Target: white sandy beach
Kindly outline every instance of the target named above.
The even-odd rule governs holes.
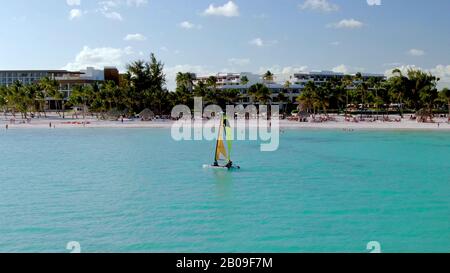
[[[34,118],[27,121],[17,118],[13,123],[10,116],[9,118],[2,117],[0,120],[0,130],[6,130],[7,125],[9,130],[14,129],[26,129],[37,128],[46,129],[91,128],[171,128],[174,122],[169,120],[142,121],[138,120],[126,120],[122,123],[121,121],[105,121],[90,117],[83,120],[82,118],[76,119],[69,118],[63,119],[55,114],[50,114],[45,118]],[[419,123],[406,117],[399,122],[385,122],[381,121],[369,122],[346,122],[343,116],[334,115],[335,121],[331,121],[318,123],[312,122],[301,122],[284,120],[280,120],[280,129],[328,129],[351,130],[422,130],[445,131],[450,131],[450,125],[445,118],[436,118],[434,123]],[[400,116],[391,116],[391,120],[400,119]]]

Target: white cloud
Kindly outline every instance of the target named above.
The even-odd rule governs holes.
[[[121,4],[120,1],[116,0],[109,0],[107,1],[101,1],[98,3],[101,7],[101,9],[106,10],[113,8],[116,8]]]
[[[246,58],[232,58],[228,59],[228,61],[229,65],[234,66],[244,66],[250,64],[250,59]]]
[[[104,17],[113,20],[122,21],[123,19],[122,15],[117,11],[115,10],[122,4],[121,0],[109,0],[107,1],[102,1],[98,3],[101,7],[96,11],[101,13]]]
[[[148,0],[127,0],[127,5],[129,6],[133,6],[138,7],[143,6],[147,4],[148,4]]]
[[[336,41],[329,43],[334,46],[338,46],[342,44],[340,43],[342,42]]]
[[[304,3],[299,5],[299,8],[303,10],[310,10],[326,12],[330,12],[337,11],[339,10],[339,6],[335,4],[331,3],[327,0],[305,0],[305,2]]]
[[[418,57],[421,56],[425,55],[425,51],[424,51],[420,49],[410,49],[407,53],[412,56]]]
[[[210,4],[208,8],[204,11],[204,15],[214,16],[218,16],[233,17],[239,16],[239,8],[233,1],[229,1],[229,2],[225,4],[222,6],[217,6],[217,8],[214,4]]]
[[[196,26],[188,21],[183,21],[185,22],[182,22],[178,25],[182,28],[187,29],[191,29],[195,27]]]
[[[249,42],[250,44],[259,47],[261,47],[273,45],[278,43],[278,41],[276,40],[266,41],[260,38],[255,38]]]
[[[121,21],[124,19],[119,11],[120,8],[125,6],[132,7],[139,7],[144,6],[148,4],[148,0],[102,0],[97,2],[98,8],[86,11],[80,12],[78,17],[83,14],[92,13],[100,13],[106,18],[113,20]],[[66,3],[70,6],[81,6],[81,0],[66,0]],[[79,14],[74,14],[77,15]]]
[[[106,18],[114,20],[121,21],[123,20],[123,18],[121,14],[115,11],[110,11],[112,12],[107,11],[103,11],[102,13]]]
[[[72,70],[77,70],[84,69],[87,67],[94,67],[100,69],[104,68],[106,66],[115,66],[120,69],[124,69],[124,64],[128,61],[127,56],[129,57],[134,54],[134,53],[131,47],[127,47],[122,49],[120,48],[105,47],[101,48],[91,48],[85,45],[82,50],[78,53],[73,62],[69,62],[63,69]]]
[[[81,4],[81,0],[66,0],[67,5],[72,6],[80,6]]]
[[[339,29],[343,28],[354,29],[358,28],[362,28],[364,25],[363,23],[354,19],[344,19],[339,22],[330,24],[329,23],[328,27],[333,28]]]
[[[83,14],[81,10],[79,9],[72,9],[71,11],[70,9],[69,15],[69,19],[72,20],[77,19],[75,18],[80,18]]]
[[[430,72],[434,75],[440,78],[440,81],[438,85],[440,89],[445,87],[450,88],[450,65],[437,65],[436,67],[431,69]]]
[[[148,4],[148,0],[106,0],[102,1],[99,1],[99,5],[102,7],[115,8],[126,5],[126,6],[135,7],[139,7],[144,6]]]
[[[200,25],[196,25],[188,21],[184,21],[180,23],[177,25],[181,28],[186,29],[194,29],[194,28],[198,29],[202,29],[202,26]]]
[[[260,47],[264,46],[264,43],[262,39],[260,38],[256,38],[252,40],[251,39],[250,44]]]
[[[338,73],[342,73],[346,74],[349,73],[349,69],[346,65],[342,64],[338,66],[337,66],[332,69],[333,72]]]
[[[125,35],[127,36],[123,39],[126,41],[144,41],[148,39],[143,35],[138,33],[135,34],[131,34]]]
[[[367,0],[367,4],[371,6],[380,6],[382,1],[380,0]]]

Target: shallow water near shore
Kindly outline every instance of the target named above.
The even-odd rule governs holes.
[[[259,142],[236,142],[234,160],[243,169],[231,172],[203,169],[202,165],[212,162],[214,142],[174,142],[168,129],[85,129],[69,130],[27,129],[0,132],[1,171],[0,188],[0,252],[68,252],[65,248],[69,241],[79,241],[83,252],[365,252],[368,241],[379,241],[383,252],[450,252],[450,134],[446,132],[410,132],[318,130],[287,130],[281,135],[280,148],[277,152],[261,153]]]

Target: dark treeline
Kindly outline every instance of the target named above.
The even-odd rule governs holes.
[[[82,115],[93,113],[104,119],[108,116],[132,116],[147,108],[159,115],[169,115],[174,105],[182,104],[193,107],[194,97],[202,97],[205,104],[215,104],[222,106],[242,103],[246,97],[257,103],[265,104],[274,103],[281,104],[284,112],[297,108],[304,113],[327,113],[331,111],[344,113],[350,109],[361,111],[373,111],[388,112],[394,104],[401,116],[406,111],[426,116],[436,112],[450,111],[450,91],[446,88],[438,92],[437,85],[439,79],[429,73],[413,69],[408,70],[405,75],[399,70],[393,70],[393,76],[386,80],[375,78],[364,79],[360,73],[330,80],[321,86],[309,81],[295,101],[290,101],[288,94],[292,91],[290,82],[286,82],[283,89],[275,94],[263,83],[248,86],[248,79],[243,77],[240,84],[249,88],[244,93],[236,89],[222,89],[218,87],[216,78],[212,76],[205,81],[199,81],[194,84],[194,75],[190,73],[178,73],[176,77],[177,88],[173,93],[167,90],[163,64],[152,53],[148,61],[138,60],[127,65],[127,71],[121,78],[119,86],[111,82],[75,86],[69,98],[64,98],[63,93],[59,91],[59,82],[45,77],[39,82],[28,85],[17,82],[7,87],[0,87],[0,105],[6,116],[8,112],[15,116],[20,113],[23,118],[27,118],[31,115],[40,117],[45,115],[47,101],[50,97],[55,103],[58,113],[64,118],[65,110],[75,106],[82,109]],[[272,82],[274,75],[269,71],[263,76],[264,82]]]
[[[426,115],[430,115],[435,111],[440,112],[445,111],[450,104],[450,92],[446,87],[438,93],[437,84],[440,79],[428,73],[414,69],[409,69],[405,76],[400,70],[396,69],[388,80],[383,80],[376,78],[370,78],[367,80],[363,80],[361,74],[357,73],[354,77],[350,76],[346,76],[341,80],[331,81],[322,86],[317,86],[312,82],[307,83],[302,93],[297,99],[297,101],[303,110],[310,113],[316,113],[321,112],[326,113],[328,109],[343,111],[350,109],[356,109],[359,111],[376,111],[387,112],[395,108],[402,116],[405,111]]]

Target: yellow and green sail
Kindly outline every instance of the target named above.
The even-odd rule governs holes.
[[[229,122],[227,117],[223,116],[221,120],[217,142],[216,146],[215,161],[224,160],[231,161],[232,143],[233,138],[232,134],[232,130]],[[225,146],[225,141],[227,144],[227,149]],[[228,147],[228,152],[227,150]]]

